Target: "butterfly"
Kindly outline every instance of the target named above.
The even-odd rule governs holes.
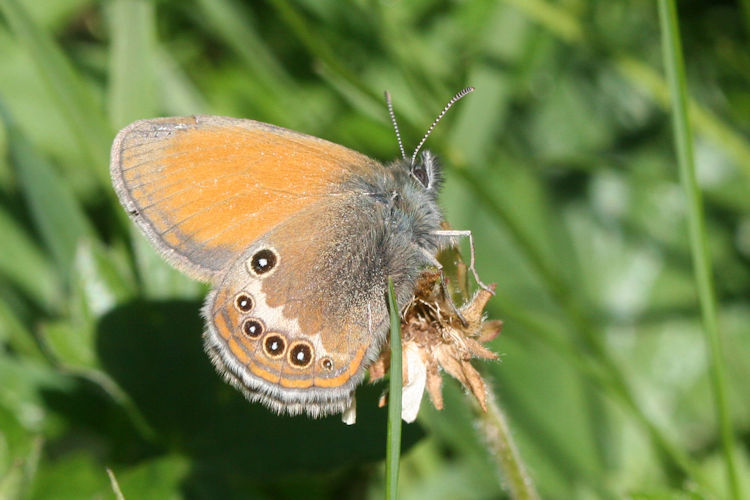
[[[302,413],[315,417],[344,412],[353,407],[355,389],[386,341],[388,329],[387,278],[392,277],[400,308],[411,298],[419,274],[425,267],[440,266],[435,253],[455,236],[472,236],[467,232],[442,230],[443,219],[437,200],[441,179],[438,161],[428,150],[417,156],[429,134],[451,105],[474,89],[469,87],[456,94],[435,120],[410,158],[405,155],[389,94],[385,96],[403,158],[386,165],[343,146],[294,131],[253,120],[213,116],[172,117],[137,121],[120,131],[113,143],[110,168],[114,189],[128,214],[168,263],[192,277],[213,285],[202,310],[207,326],[204,336],[205,348],[219,372],[251,401],[260,401],[278,413],[294,415]]]

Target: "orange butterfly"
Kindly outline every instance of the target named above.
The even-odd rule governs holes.
[[[121,131],[114,141],[111,157],[111,174],[116,192],[128,213],[168,262],[193,277],[214,285],[202,311],[206,319],[205,348],[220,372],[252,401],[260,401],[280,413],[320,416],[344,411],[352,406],[354,390],[384,344],[388,328],[388,312],[385,299],[387,276],[393,277],[400,307],[411,298],[417,277],[425,266],[439,265],[434,257],[444,238],[468,233],[441,230],[442,216],[436,200],[441,176],[435,158],[426,150],[417,161],[417,153],[436,123],[453,103],[474,89],[468,88],[456,94],[432,125],[410,160],[406,158],[399,138],[403,159],[386,166],[341,145],[275,126],[250,120],[213,116],[162,118],[135,122]]]

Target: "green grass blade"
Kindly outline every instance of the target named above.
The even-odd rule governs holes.
[[[157,56],[157,80],[162,83],[162,88],[167,90],[162,106],[165,113],[171,115],[209,114],[210,108],[205,97],[188,75],[169,52],[160,47]]]
[[[692,257],[703,319],[706,342],[710,351],[710,369],[713,394],[720,430],[729,488],[734,499],[740,498],[737,468],[734,457],[734,438],[730,415],[721,335],[718,328],[716,296],[713,281],[713,274],[701,194],[696,179],[692,132],[688,112],[687,86],[683,61],[676,7],[673,0],[659,0],[659,16],[661,25],[663,56],[671,97],[674,134],[681,179],[688,203],[688,224]]]
[[[584,40],[585,36],[583,27],[579,20],[566,9],[555,3],[538,0],[506,0],[507,3],[511,4],[518,9],[562,39],[569,43],[580,42]]]
[[[123,494],[118,481],[113,471],[107,466],[106,471],[109,477],[112,490],[117,500],[126,500]]]
[[[110,121],[116,128],[120,128],[135,120],[153,117],[159,113],[159,104],[161,100],[157,90],[156,67],[157,63],[156,34],[154,15],[154,5],[149,2],[129,0],[117,0],[107,5],[107,18],[112,36],[110,56],[110,66],[109,109]]]
[[[197,6],[206,25],[228,46],[236,52],[251,71],[272,92],[278,96],[296,90],[297,86],[286,70],[271,51],[263,38],[254,27],[253,19],[248,19],[249,12],[241,9],[239,3],[229,0],[198,0]]]
[[[109,128],[93,97],[87,92],[75,70],[66,56],[49,34],[36,25],[17,0],[0,0],[0,11],[5,17],[7,23],[20,44],[24,46],[37,66],[40,76],[77,141],[79,146],[85,153],[87,161],[85,167],[91,170],[100,182],[109,182],[106,161],[108,157],[110,137]]]
[[[401,335],[400,325],[401,321],[396,299],[392,278],[388,277],[388,297],[390,317],[390,333],[391,355],[387,435],[386,466],[386,499],[393,500],[398,499],[398,484],[401,442],[402,372]]]
[[[311,54],[318,58],[336,75],[375,102],[381,102],[382,98],[379,92],[372,90],[360,76],[346,66],[326,42],[324,37],[320,36],[302,14],[286,0],[273,0],[271,3],[278,12],[290,31],[295,35]]]

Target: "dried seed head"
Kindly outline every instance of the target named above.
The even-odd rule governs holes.
[[[486,411],[486,385],[480,374],[470,363],[471,359],[496,360],[499,356],[482,345],[498,336],[503,322],[496,320],[485,320],[484,309],[492,294],[485,290],[480,290],[458,310],[450,297],[446,297],[440,282],[442,273],[435,271],[424,271],[417,284],[414,296],[403,312],[402,326],[402,347],[404,378],[403,406],[402,419],[412,422],[416,417],[425,388],[437,410],[443,408],[441,368],[456,379],[475,396],[481,407]],[[374,381],[383,378],[390,364],[390,349],[386,348],[370,369],[370,380]]]

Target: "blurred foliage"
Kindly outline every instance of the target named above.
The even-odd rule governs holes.
[[[359,390],[359,423],[348,428],[335,419],[282,418],[246,401],[217,377],[201,349],[199,308],[205,289],[165,265],[125,217],[108,182],[108,149],[116,131],[133,120],[164,115],[207,113],[254,118],[329,139],[386,161],[398,155],[382,96],[383,89],[391,91],[407,148],[414,145],[450,96],[465,85],[478,87],[439,126],[427,144],[444,159],[447,181],[441,201],[451,225],[474,230],[479,270],[484,280],[499,283],[490,315],[506,320],[503,334],[493,342],[503,361],[482,367],[506,413],[531,474],[544,498],[725,498],[727,487],[687,236],[685,198],[678,181],[654,1],[604,2],[577,0],[436,1],[238,0],[0,0],[0,498],[114,498],[105,467],[111,467],[126,498],[382,498],[386,411],[374,407],[382,385]],[[678,3],[690,91],[699,182],[705,197],[708,239],[713,262],[742,489],[750,498],[750,363],[750,3],[691,0]],[[504,498],[503,482],[473,425],[472,408],[452,381],[446,381],[446,409],[438,413],[425,401],[418,424],[406,425],[400,489],[403,498]]]

